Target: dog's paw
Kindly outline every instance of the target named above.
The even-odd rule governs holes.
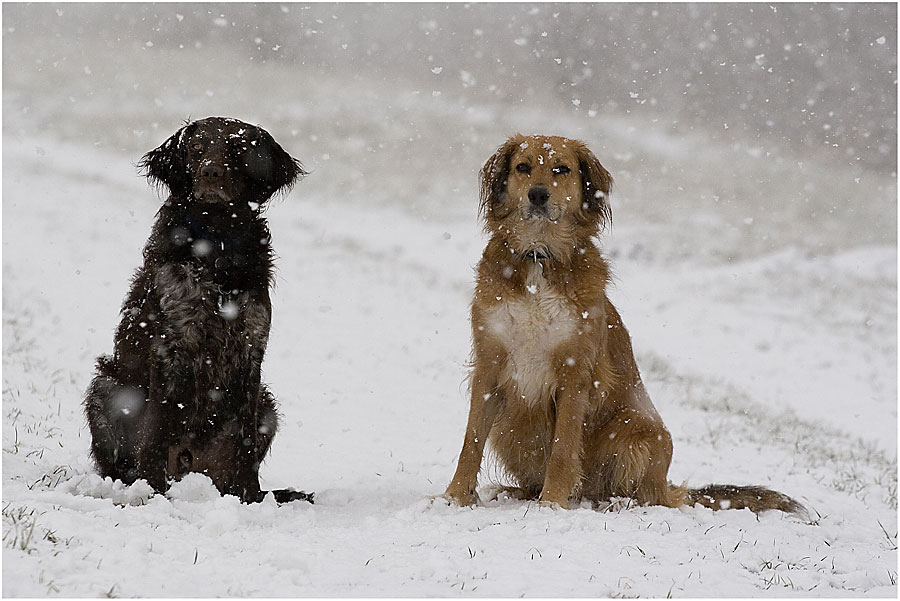
[[[313,492],[296,491],[292,489],[280,489],[271,491],[277,503],[281,504],[296,501],[305,501],[314,504],[315,493]]]
[[[554,509],[569,509],[569,501],[567,496],[556,496],[548,494],[542,494],[539,499],[539,506]]]
[[[451,506],[455,505],[452,499],[447,497],[444,493],[439,495],[432,495],[428,497],[428,501],[431,505],[446,506]]]
[[[455,505],[461,507],[465,507],[477,505],[479,502],[479,498],[476,492],[460,491],[455,491],[448,488],[444,494],[434,497],[435,502],[439,499],[449,505]]]

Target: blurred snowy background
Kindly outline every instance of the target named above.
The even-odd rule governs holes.
[[[3,593],[7,596],[333,595],[618,596],[896,595],[897,484],[897,8],[892,4],[3,4]],[[762,483],[796,496],[816,510],[817,526],[773,515],[646,508],[599,514],[586,507],[560,515],[508,500],[471,511],[429,504],[451,477],[464,426],[469,297],[483,239],[476,219],[477,171],[494,149],[513,132],[569,135],[586,141],[616,178],[613,231],[602,240],[617,276],[612,295],[629,327],[649,390],[675,438],[673,481]],[[268,211],[279,261],[272,336],[263,371],[281,403],[285,421],[261,474],[269,487],[296,486],[318,491],[316,506],[241,505],[218,497],[203,478],[183,481],[163,498],[101,480],[92,473],[80,401],[97,354],[110,350],[118,310],[161,198],[136,175],[135,161],[189,119],[221,114],[260,124],[313,173]]]

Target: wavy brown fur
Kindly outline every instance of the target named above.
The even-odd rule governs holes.
[[[696,491],[668,483],[667,474],[672,456],[672,439],[643,385],[626,328],[606,294],[609,266],[591,239],[612,221],[608,200],[614,179],[583,142],[559,137],[515,135],[500,146],[481,171],[480,211],[490,237],[477,270],[477,285],[471,308],[473,339],[470,410],[458,466],[444,497],[462,506],[475,503],[477,478],[487,440],[505,472],[517,483],[515,489],[506,491],[518,498],[539,498],[543,504],[562,507],[582,497],[602,503],[612,497],[631,497],[640,503],[676,507],[697,502],[716,509],[746,507],[756,512],[771,509],[800,513],[801,505],[780,493],[757,487],[710,486]]]
[[[699,504],[714,510],[725,509],[749,509],[755,512],[774,509],[803,516],[807,514],[806,508],[791,497],[764,487],[752,486],[718,485],[713,484],[697,489],[688,489],[688,504]]]

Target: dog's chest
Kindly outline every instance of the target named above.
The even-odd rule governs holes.
[[[157,272],[155,286],[160,293],[160,308],[164,316],[162,336],[158,352],[176,352],[182,361],[199,361],[207,367],[202,371],[231,370],[233,361],[245,361],[249,355],[262,355],[267,341],[270,312],[262,303],[254,301],[247,291],[224,291],[209,278],[198,274],[196,269],[188,265],[168,265]]]
[[[579,324],[577,309],[572,301],[552,288],[543,278],[537,265],[526,283],[526,295],[513,298],[502,299],[489,310],[485,320],[487,332],[503,346],[507,353],[506,367],[502,377],[515,386],[517,396],[529,404],[533,404],[549,399],[556,389],[556,372],[557,366],[553,364],[554,354],[559,345],[577,335]]]

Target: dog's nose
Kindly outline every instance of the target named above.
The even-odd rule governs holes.
[[[528,192],[528,197],[531,204],[537,207],[542,207],[547,203],[550,197],[550,190],[546,187],[541,185],[537,185],[530,188]]]
[[[219,178],[225,175],[225,169],[221,166],[213,163],[209,163],[202,166],[201,169],[200,176],[206,178]]]

